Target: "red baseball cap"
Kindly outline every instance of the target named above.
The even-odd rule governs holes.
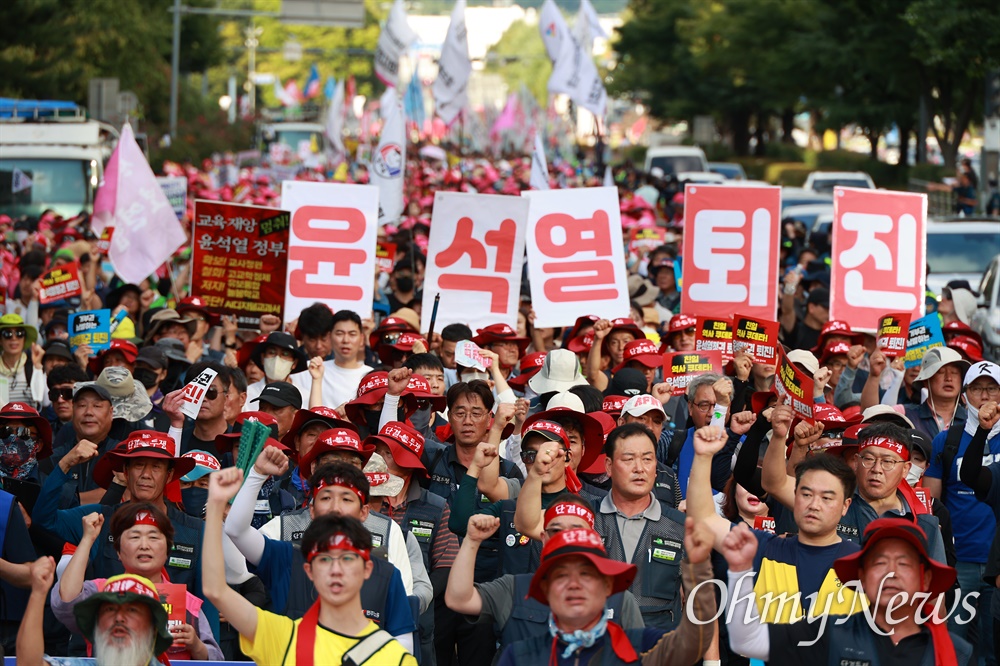
[[[610,396],[605,396],[602,405],[602,411],[616,419],[620,416],[622,410],[625,404],[629,400],[629,396],[622,396],[612,395]]]
[[[860,332],[853,332],[850,326],[847,322],[840,320],[829,320],[823,327],[818,338],[817,345],[811,350],[814,354],[818,354],[827,347],[827,339],[832,336],[848,337],[850,345],[862,344],[864,338],[864,334]]]
[[[948,341],[947,346],[959,352],[965,359],[971,363],[976,363],[984,360],[982,344],[975,338],[964,334],[962,335],[955,335]]]
[[[203,316],[210,326],[214,326],[220,324],[220,316],[209,311],[206,303],[200,296],[189,296],[181,300],[175,309],[180,314],[187,312],[197,312]]]
[[[626,366],[630,362],[637,362],[648,368],[654,369],[663,366],[663,357],[655,343],[648,339],[644,338],[634,340],[626,344],[623,353],[623,361],[613,369],[611,373],[616,373]]]
[[[104,366],[104,362],[107,355],[112,352],[120,352],[129,364],[134,364],[138,355],[138,349],[134,343],[124,339],[112,339],[110,343],[110,347],[97,353],[97,355],[88,361],[88,370],[95,375],[99,375]]]
[[[846,356],[851,347],[848,343],[842,342],[836,342],[827,345],[819,359],[820,366],[823,366],[831,357],[839,355],[844,355]]]
[[[510,387],[519,391],[524,392],[525,386],[530,378],[540,371],[544,364],[547,352],[533,352],[522,357],[519,362],[519,374],[515,377],[510,378],[506,381]]]
[[[426,468],[421,459],[425,446],[425,439],[421,433],[408,424],[396,421],[390,421],[384,425],[378,435],[371,435],[364,440],[364,445],[370,445],[374,451],[376,442],[381,442],[388,446],[392,454],[393,460],[398,467],[426,474]]]

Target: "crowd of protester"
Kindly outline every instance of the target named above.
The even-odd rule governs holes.
[[[572,327],[536,328],[528,288],[523,288],[517,326],[451,324],[429,336],[419,326],[433,192],[444,189],[515,194],[527,186],[529,163],[481,160],[456,164],[410,162],[405,219],[381,232],[398,247],[392,270],[380,277],[372,318],[314,303],[289,322],[267,314],[253,332],[184,291],[184,252],[170,269],[131,285],[109,273],[85,218],[1,219],[6,312],[0,319],[0,374],[7,401],[0,411],[0,579],[0,636],[5,653],[27,663],[69,664],[90,655],[100,664],[162,664],[183,660],[252,660],[260,664],[489,664],[671,664],[826,663],[995,665],[1000,649],[1000,538],[1000,367],[983,359],[981,339],[968,325],[976,298],[967,284],[954,284],[930,302],[941,317],[947,345],[931,349],[916,368],[882,356],[871,335],[829,318],[828,247],[807,246],[794,222],[783,228],[778,322],[788,359],[814,379],[815,424],[798,419],[773,391],[775,367],[738,350],[723,373],[694,376],[683,395],[673,395],[662,379],[662,353],[695,349],[695,312],[682,311],[676,262],[683,246],[683,196],[674,184],[626,165],[615,170],[623,216],[623,243],[634,226],[666,227],[662,247],[626,250],[632,301],[629,316],[609,321],[582,311]],[[278,188],[261,172],[219,177],[220,164],[167,166],[189,180],[189,196],[272,205]],[[67,329],[70,312],[103,307],[125,314],[108,349],[72,348]],[[39,277],[51,266],[80,261],[83,294],[66,302],[38,304]],[[215,373],[194,419],[182,412],[184,385],[207,370]],[[553,184],[600,185],[598,172],[561,164],[552,169]],[[456,343],[472,340],[492,362],[486,371],[456,363]],[[183,613],[169,617],[160,599],[168,585],[182,585]],[[351,168],[334,179],[364,182],[364,173]],[[927,600],[940,602],[936,619],[925,621]],[[765,597],[785,594],[793,602],[774,606]]]

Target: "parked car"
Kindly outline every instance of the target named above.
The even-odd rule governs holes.
[[[677,179],[680,183],[705,184],[725,184],[726,178],[720,174],[707,171],[683,171],[676,174]]]
[[[874,183],[869,174],[860,171],[854,172],[827,172],[817,171],[809,174],[804,185],[804,189],[819,192],[831,193],[836,186],[870,189],[876,189]]]
[[[978,288],[980,294],[979,307],[973,315],[970,326],[982,337],[985,357],[994,362],[1000,363],[1000,254],[996,254],[991,261],[984,272]]]
[[[943,287],[953,280],[966,280],[974,287],[980,279],[990,262],[1000,251],[1000,221],[995,220],[943,222],[929,221],[927,225],[926,258],[928,267],[927,288],[939,295]]]
[[[703,172],[708,171],[708,163],[704,151],[696,146],[678,146],[661,146],[649,148],[645,156],[644,170],[648,173],[655,167],[662,169],[666,177],[683,172]]]
[[[742,165],[738,163],[726,162],[710,162],[708,165],[708,170],[721,175],[728,180],[747,180],[745,171]]]
[[[781,197],[782,217],[786,217],[785,212],[789,207],[802,205],[817,204],[827,204],[832,206],[833,200],[832,193],[820,193],[802,188],[790,187],[781,187]]]

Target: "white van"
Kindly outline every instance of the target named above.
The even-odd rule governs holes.
[[[699,146],[674,146],[661,146],[648,148],[645,159],[644,170],[648,173],[655,167],[661,168],[665,176],[675,175],[683,172],[709,172],[708,163],[705,153]]]

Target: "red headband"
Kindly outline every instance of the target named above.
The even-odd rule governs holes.
[[[160,526],[155,517],[150,511],[144,510],[136,512],[134,525],[146,525],[153,526],[159,529]]]
[[[859,453],[870,447],[881,447],[895,452],[900,455],[904,462],[909,461],[910,457],[909,450],[902,444],[886,437],[874,437],[863,442],[859,448]]]
[[[595,522],[595,517],[592,511],[576,503],[563,501],[555,503],[546,510],[544,514],[544,524],[547,524],[558,516],[576,516],[582,518],[587,521],[588,525],[593,529]]]
[[[310,563],[318,554],[335,550],[339,550],[353,552],[359,555],[367,562],[370,558],[370,551],[355,547],[351,539],[342,533],[336,533],[330,537],[324,542],[318,542],[314,544],[306,556],[306,561]]]
[[[326,479],[320,479],[313,491],[313,498],[324,488],[329,487],[340,487],[348,489],[357,495],[362,504],[368,503],[364,493],[346,479],[340,476],[336,476]]]

